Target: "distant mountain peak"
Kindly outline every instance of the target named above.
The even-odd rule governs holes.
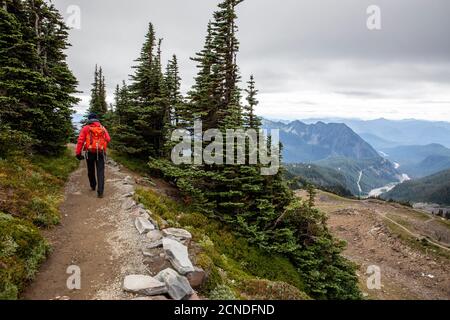
[[[279,129],[281,141],[283,142],[285,154],[284,155],[284,160],[291,163],[300,162],[316,161],[332,157],[342,156],[357,160],[364,159],[383,159],[374,148],[373,148],[349,127],[345,124],[341,123],[326,123],[322,121],[311,124],[307,124],[301,121],[297,120],[287,124],[265,120],[262,125],[267,129]]]

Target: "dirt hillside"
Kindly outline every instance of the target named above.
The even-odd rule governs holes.
[[[318,192],[316,206],[328,214],[330,229],[335,236],[347,241],[349,248],[343,254],[359,266],[359,275],[362,290],[368,298],[377,299],[450,299],[450,223],[439,218],[401,205],[374,200],[364,200],[360,201],[346,199],[324,192]],[[381,271],[381,290],[368,290],[367,285],[367,268],[373,265],[380,267]],[[306,197],[305,192],[298,192],[299,197]]]

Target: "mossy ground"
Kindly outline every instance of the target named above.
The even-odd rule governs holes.
[[[211,219],[200,213],[195,212],[178,202],[149,189],[138,189],[136,193],[136,200],[142,203],[154,214],[156,219],[160,222],[164,219],[171,227],[181,227],[190,231],[193,235],[194,241],[199,244],[200,249],[196,256],[195,264],[207,271],[209,275],[207,283],[201,289],[201,293],[212,299],[310,299],[303,291],[303,283],[299,272],[288,259],[278,255],[270,255],[256,247],[250,245],[244,238],[240,238],[218,221]]]
[[[78,162],[68,149],[66,152],[58,156],[47,157],[41,156],[28,157],[17,155],[4,159],[0,159],[0,299],[16,299],[26,283],[31,280],[49,251],[49,247],[45,240],[40,234],[39,227],[46,228],[56,224],[60,221],[59,205],[63,198],[62,193],[62,188],[70,173],[77,168]]]

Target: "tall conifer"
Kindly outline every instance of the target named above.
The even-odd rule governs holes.
[[[67,65],[64,51],[69,45],[67,41],[68,33],[62,17],[53,5],[40,0],[19,1],[15,0],[2,0],[0,8],[2,17],[1,22],[2,31],[0,37],[2,56],[6,63],[1,63],[0,80],[1,105],[4,111],[0,111],[3,123],[7,123],[30,136],[33,140],[33,147],[37,152],[48,153],[55,153],[61,151],[72,135],[73,128],[71,123],[72,107],[79,100],[72,96],[76,91],[77,82]]]

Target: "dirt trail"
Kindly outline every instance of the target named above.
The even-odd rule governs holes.
[[[122,208],[124,201],[123,180],[132,173],[120,171],[116,166],[106,165],[105,198],[98,199],[95,192],[91,191],[88,182],[85,162],[82,162],[79,169],[73,173],[66,186],[65,193],[66,199],[61,207],[62,219],[61,225],[51,230],[44,232],[54,251],[43,265],[35,280],[22,295],[22,299],[37,299],[41,300],[54,299],[126,299],[130,297],[121,290],[121,284],[125,275],[134,273],[139,274],[148,272],[143,262],[142,253],[137,250],[140,245],[139,236],[133,224],[133,217]],[[67,267],[77,265],[81,270],[81,290],[69,290],[65,284],[68,278]]]
[[[417,240],[421,240],[423,237],[423,235],[413,232],[404,226],[400,224],[392,219],[388,217],[386,212],[380,212],[379,210],[375,210],[376,214],[380,215],[381,216],[385,219],[396,225],[398,227],[402,229],[411,236],[417,239]],[[450,251],[450,248],[433,239],[428,239],[429,242],[438,247],[446,251]],[[436,220],[435,218],[432,218],[428,220],[423,223],[426,224]]]

